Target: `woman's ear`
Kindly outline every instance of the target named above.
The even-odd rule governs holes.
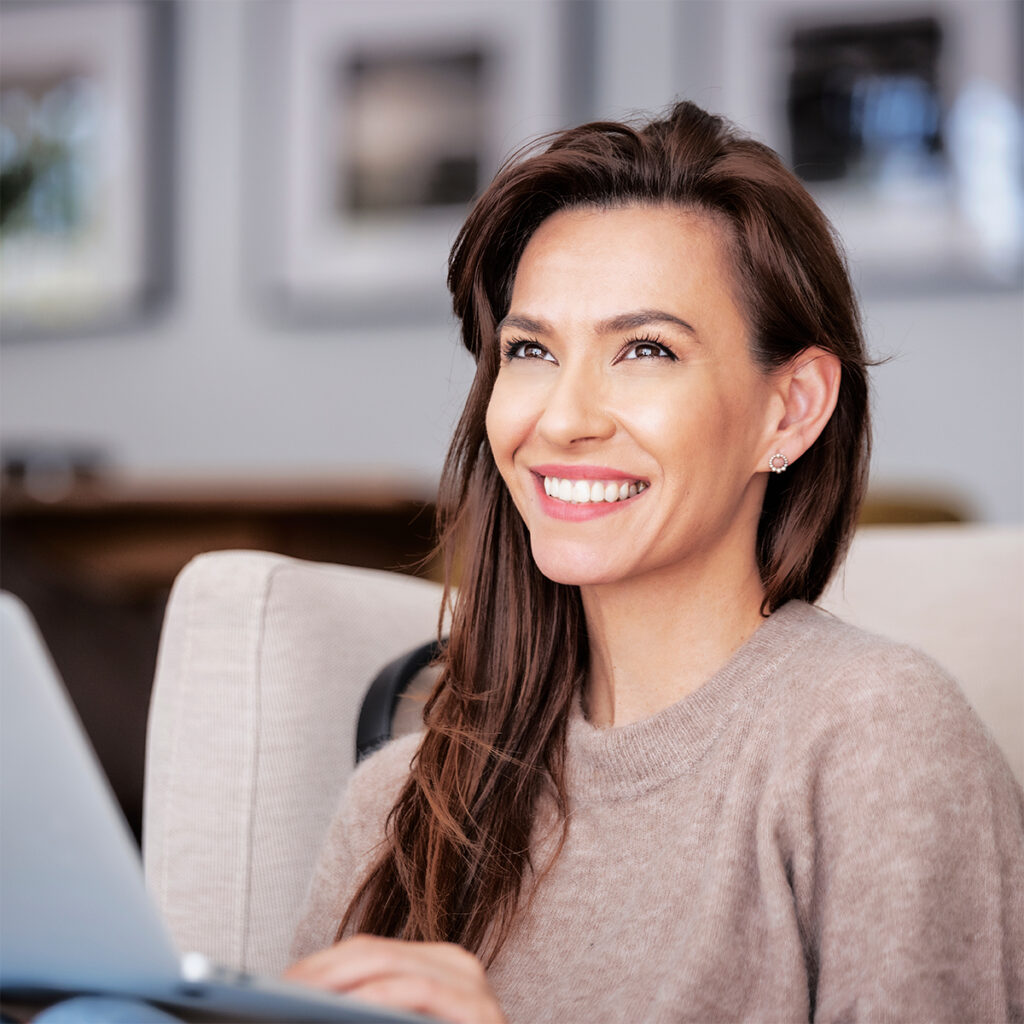
[[[841,377],[841,365],[837,356],[818,347],[811,347],[802,351],[786,366],[777,372],[778,393],[783,405],[783,414],[776,427],[772,450],[765,455],[763,466],[767,468],[769,457],[780,451],[790,463],[799,458],[819,436],[833,413],[837,401]]]

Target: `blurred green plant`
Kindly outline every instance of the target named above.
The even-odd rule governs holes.
[[[35,138],[28,150],[12,161],[0,171],[0,235],[29,229],[66,232],[77,220],[77,202],[72,185],[70,164],[72,157],[65,144]]]
[[[98,123],[98,98],[94,84],[82,75],[69,75],[41,84],[10,82],[0,88],[0,238],[23,232],[66,236],[81,226],[86,212],[87,194],[95,181],[90,148],[95,140]]]

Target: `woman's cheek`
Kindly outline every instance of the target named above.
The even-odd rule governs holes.
[[[516,393],[522,390],[499,377],[494,386],[488,407],[485,422],[486,431],[495,461],[507,482],[513,455],[528,433],[527,396]]]

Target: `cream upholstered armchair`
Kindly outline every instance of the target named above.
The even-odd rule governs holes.
[[[150,713],[143,847],[148,880],[181,949],[197,949],[223,963],[269,974],[285,966],[291,936],[322,837],[354,761],[356,724],[363,695],[381,665],[434,636],[441,592],[438,585],[390,573],[309,563],[263,553],[225,552],[198,557],[181,573],[168,604]],[[868,527],[858,533],[846,566],[821,603],[862,626],[915,644],[949,667],[1004,750],[1018,778],[1024,781],[1024,530],[1015,527]]]
[[[275,973],[285,966],[291,938],[319,846],[354,761],[356,728],[363,695],[379,669],[394,657],[436,635],[442,588],[436,584],[398,574],[307,562],[259,552],[231,551],[203,555],[188,564],[175,582],[165,616],[150,711],[146,761],[143,850],[147,880],[180,949],[200,951],[223,964],[262,973]]]

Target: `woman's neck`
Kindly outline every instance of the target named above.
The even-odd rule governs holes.
[[[764,621],[761,612],[764,590],[755,564],[722,575],[688,571],[685,566],[619,583],[581,588],[589,638],[590,662],[583,704],[589,721],[598,726],[624,725],[651,716],[696,690],[731,658]]]

